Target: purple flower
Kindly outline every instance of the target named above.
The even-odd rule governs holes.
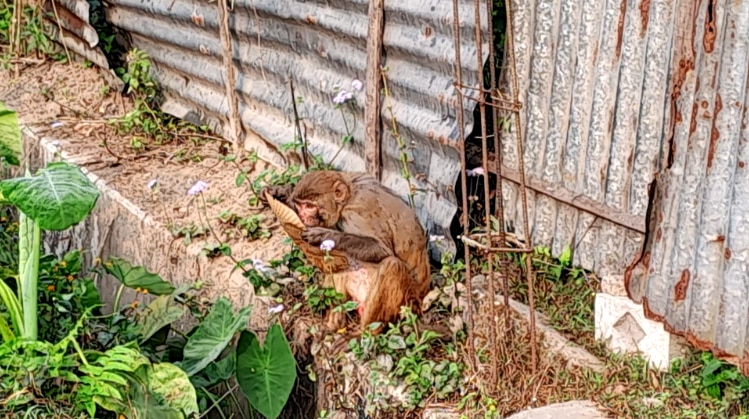
[[[208,187],[207,183],[201,180],[199,180],[189,189],[188,194],[189,195],[193,196],[201,193]]]
[[[345,90],[340,90],[337,95],[333,98],[333,102],[336,104],[342,104],[353,98],[353,94],[352,93]]]
[[[352,82],[352,86],[355,90],[360,91],[361,91],[363,87],[363,82],[358,79],[354,79]]]
[[[332,251],[335,246],[335,242],[332,240],[325,240],[321,243],[320,248],[321,250],[326,251]]]

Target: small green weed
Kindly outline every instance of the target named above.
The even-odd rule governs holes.
[[[366,395],[367,405],[364,410],[371,415],[377,412],[409,411],[425,405],[427,401],[444,400],[452,396],[462,385],[462,373],[465,368],[456,349],[452,343],[436,343],[440,336],[431,330],[421,330],[418,326],[418,317],[407,307],[402,307],[401,312],[401,320],[390,326],[386,332],[374,336],[368,331],[364,332],[360,340],[352,339],[349,343],[349,348],[358,359],[369,364],[371,368],[370,382],[375,391]],[[391,386],[402,386],[401,396],[391,394],[387,390]],[[377,323],[370,327],[379,327]],[[436,360],[438,353],[440,360]]]

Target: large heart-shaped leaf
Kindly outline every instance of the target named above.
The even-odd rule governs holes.
[[[19,165],[19,161],[22,153],[22,137],[16,112],[7,109],[4,104],[0,101],[0,158],[4,158],[7,163],[14,165]]]
[[[179,365],[191,376],[200,371],[217,358],[226,347],[237,331],[245,328],[250,316],[251,306],[247,306],[241,309],[236,316],[233,315],[231,302],[224,297],[220,297],[215,303],[211,311],[201,323],[195,332],[188,340],[183,352],[184,356],[183,360]]]
[[[296,377],[296,367],[295,360],[280,325],[275,324],[268,330],[263,347],[259,343],[256,335],[249,331],[242,331],[237,348],[237,368],[236,375],[240,388],[253,407],[263,415],[271,419],[277,418],[285,405],[292,390]]]
[[[175,304],[172,295],[161,295],[149,304],[145,311],[145,314],[138,320],[141,327],[141,337],[140,342],[142,343],[146,341],[158,331],[164,327],[180,319],[184,314],[184,308]]]
[[[138,288],[146,290],[151,294],[156,295],[169,295],[176,289],[170,283],[165,281],[158,275],[150,272],[141,266],[133,266],[125,260],[118,258],[110,258],[104,265],[106,271],[128,287],[133,289]]]
[[[185,372],[174,364],[168,363],[160,363],[154,365],[149,377],[149,390],[156,394],[160,395],[165,400],[169,407],[180,411],[189,417],[192,413],[199,414],[196,391]]]
[[[98,190],[79,168],[64,162],[54,162],[49,164],[35,175],[8,179],[0,181],[0,190],[4,198],[37,223],[41,229],[60,231],[78,223],[86,217],[93,209],[100,194]]]

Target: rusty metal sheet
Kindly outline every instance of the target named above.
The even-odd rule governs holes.
[[[364,170],[363,90],[355,95],[356,113],[346,121],[331,103],[336,85],[350,90],[352,78],[364,80],[366,71],[367,1],[299,2],[271,0],[235,1],[231,19],[241,119],[249,138],[244,143],[249,147],[257,147],[262,157],[281,165],[284,160],[273,150],[294,139],[293,115],[288,80],[293,77],[300,116],[305,127],[311,151],[329,160],[338,153],[347,127],[355,126],[353,143],[343,148],[334,163],[337,168],[345,170]],[[455,112],[454,61],[452,3],[436,0],[418,1],[386,2],[384,39],[385,61],[391,98],[383,102],[382,182],[405,197],[409,189],[401,174],[400,151],[390,132],[390,108],[396,117],[400,133],[407,143],[412,162],[409,169],[424,181],[416,180],[413,186],[429,192],[416,194],[416,204],[421,219],[431,234],[449,236],[449,227],[457,208],[454,190],[460,171],[457,147],[458,131]],[[222,50],[218,33],[218,9],[215,3],[179,0],[113,0],[107,10],[108,21],[130,33],[134,45],[151,55],[155,78],[165,89],[168,100],[164,108],[176,116],[207,123],[221,133],[228,113],[223,84]],[[477,86],[479,69],[476,62],[474,2],[466,0],[460,3],[461,51],[465,86]],[[466,133],[471,131],[475,92],[466,88],[464,101]],[[484,43],[483,52],[488,56],[488,45]],[[486,32],[485,16],[481,27]]]
[[[682,26],[674,42],[670,86],[672,129],[666,159],[668,165],[657,179],[649,224],[651,228],[640,260],[631,266],[627,274],[627,289],[633,299],[642,303],[648,317],[664,322],[669,331],[684,336],[695,346],[708,350],[739,365],[745,374],[749,374],[749,235],[749,174],[745,171],[749,157],[749,133],[747,115],[749,100],[747,77],[749,73],[749,0],[733,2],[710,1],[692,4],[678,4],[675,18]]]
[[[645,217],[648,206],[647,186],[660,167],[664,133],[668,122],[667,90],[674,25],[672,0],[562,0],[525,2],[514,0],[515,53],[519,72],[526,176],[536,192],[531,195],[529,215],[534,245],[548,245],[556,255],[567,245],[574,248],[575,262],[602,275],[621,275],[640,249],[645,229]],[[517,170],[518,153],[512,127],[503,137],[503,173]],[[522,222],[516,179],[508,179],[505,195],[508,219],[518,224]]]
[[[56,40],[78,55],[92,62],[101,68],[108,70],[109,66],[107,59],[101,50],[97,48],[99,41],[98,34],[89,21],[90,11],[90,4],[85,0],[55,0],[44,2],[44,8],[47,13],[48,25]]]

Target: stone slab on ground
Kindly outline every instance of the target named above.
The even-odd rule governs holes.
[[[602,419],[607,418],[602,411],[599,410],[596,404],[590,401],[584,401],[572,401],[554,404],[528,410],[519,412],[507,417],[506,419]]]
[[[649,364],[656,369],[663,370],[668,368],[673,358],[683,356],[685,345],[683,340],[665,330],[663,324],[646,318],[641,305],[634,302],[625,296],[619,296],[602,293],[597,293],[595,300],[595,340],[606,340],[608,348],[617,353],[641,353],[644,358],[649,360]]]

